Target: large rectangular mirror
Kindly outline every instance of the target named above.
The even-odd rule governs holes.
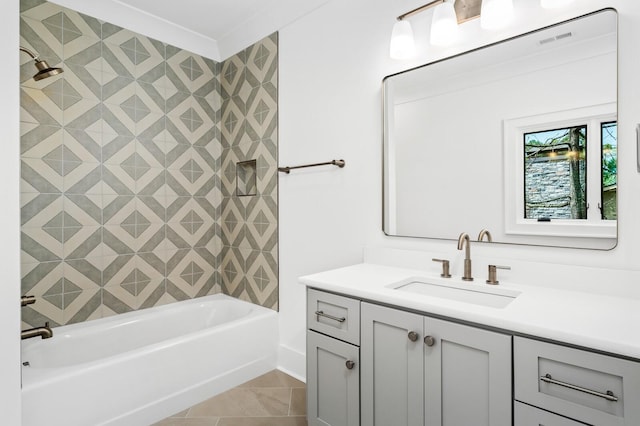
[[[446,239],[456,239],[463,230],[474,238],[484,229],[490,231],[492,242],[611,250],[617,241],[617,11],[605,9],[479,49],[386,77],[384,81],[384,232],[389,235]]]

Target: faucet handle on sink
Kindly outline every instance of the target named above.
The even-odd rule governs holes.
[[[485,283],[492,285],[496,285],[500,283],[497,279],[497,269],[509,270],[512,268],[509,266],[488,265],[488,278]]]
[[[439,275],[444,278],[449,278],[451,277],[449,269],[450,268],[450,264],[449,260],[433,258],[432,261],[437,262],[441,262],[442,264],[442,273]]]

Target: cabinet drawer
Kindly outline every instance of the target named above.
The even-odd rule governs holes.
[[[516,337],[514,341],[514,349],[515,399],[589,424],[600,425],[640,425],[640,411],[638,401],[640,401],[640,367],[639,363],[581,350],[524,338]]]
[[[307,298],[307,322],[308,328],[336,338],[359,346],[360,342],[360,301],[358,300],[319,291],[318,290],[308,289]]]
[[[542,410],[516,401],[514,405],[514,426],[585,426],[585,424]]]

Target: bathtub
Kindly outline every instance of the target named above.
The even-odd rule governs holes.
[[[22,342],[22,382],[23,426],[63,425],[67,426],[120,425],[138,426],[150,424],[275,368],[278,338],[277,312],[223,295],[209,296],[82,323],[54,328],[54,337],[45,340],[34,338]]]

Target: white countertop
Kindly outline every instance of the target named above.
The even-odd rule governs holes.
[[[501,281],[498,286],[488,286],[484,280],[477,279],[473,283],[465,282],[456,277],[444,280],[437,275],[430,275],[424,271],[363,263],[347,267],[301,277],[300,282],[306,286],[396,306],[471,322],[497,328],[586,347],[624,356],[640,359],[640,300],[574,291],[515,284]],[[394,284],[417,277],[425,278],[436,283],[450,283],[457,286],[467,286],[471,289],[486,288],[491,291],[521,292],[516,298],[504,308],[494,308],[437,297],[400,291],[391,288]]]

